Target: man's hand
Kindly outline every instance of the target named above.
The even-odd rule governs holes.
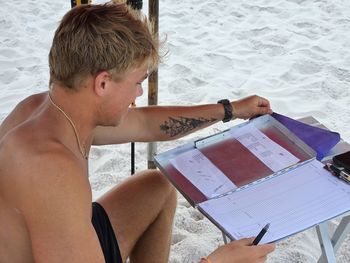
[[[247,263],[245,262],[254,263],[258,263],[265,262],[267,258],[267,254],[271,253],[275,248],[275,244],[266,244],[254,246],[251,245],[254,239],[255,238],[245,238],[240,240],[232,242],[226,245],[220,247],[210,254],[208,257],[213,263]]]
[[[234,117],[244,119],[248,119],[258,115],[271,114],[272,114],[272,110],[271,110],[269,101],[267,99],[260,97],[256,95],[254,95],[235,101],[232,102],[233,112]]]

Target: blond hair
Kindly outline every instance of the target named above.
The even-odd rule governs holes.
[[[89,76],[93,76],[102,71],[109,71],[113,79],[117,80],[121,79],[128,70],[134,69],[148,63],[149,69],[152,70],[156,68],[159,62],[160,58],[158,51],[158,41],[154,36],[152,28],[147,19],[138,12],[132,10],[124,4],[112,4],[108,3],[103,5],[81,5],[74,8],[67,13],[63,18],[55,34],[49,55],[50,77],[50,84],[57,83],[71,89],[76,89],[83,84],[84,80]]]

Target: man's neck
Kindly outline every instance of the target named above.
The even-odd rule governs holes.
[[[56,85],[53,85],[49,92],[49,103],[51,103],[54,109],[59,112],[62,117],[69,123],[75,134],[78,143],[79,149],[84,157],[91,145],[93,133],[95,127],[94,114],[96,108],[92,101],[91,96],[88,91],[88,87],[81,87],[78,91],[73,90],[69,90],[68,88]]]

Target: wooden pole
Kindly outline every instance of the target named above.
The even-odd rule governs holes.
[[[148,78],[148,105],[157,105],[158,103],[158,70],[153,71]],[[154,24],[154,33],[158,39],[159,33],[159,0],[149,0],[149,15],[148,13],[149,18]],[[156,168],[155,166],[153,157],[156,153],[156,146],[157,146],[155,142],[150,142],[152,143],[148,143],[148,154],[147,158],[148,162],[148,169],[152,169]]]

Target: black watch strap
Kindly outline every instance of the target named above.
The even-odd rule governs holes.
[[[224,108],[224,117],[222,121],[224,122],[224,123],[229,121],[233,119],[233,109],[231,104],[229,100],[227,99],[223,99],[216,102],[222,104]]]

